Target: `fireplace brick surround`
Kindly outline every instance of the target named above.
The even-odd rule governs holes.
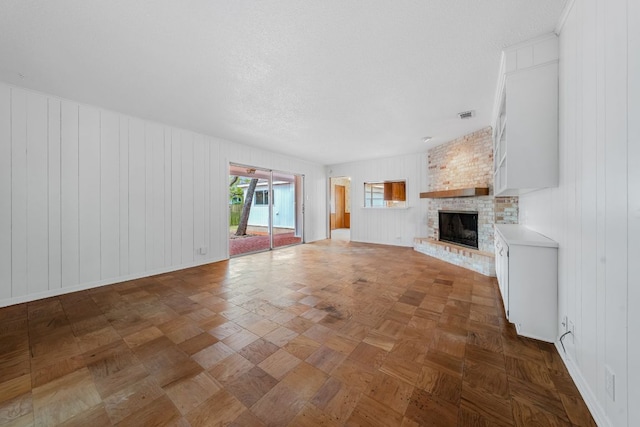
[[[428,153],[428,173],[429,191],[436,191],[475,187],[489,187],[490,191],[488,196],[449,198],[435,198],[429,199],[427,214],[427,236],[414,239],[414,249],[425,254],[488,276],[495,276],[494,245],[494,224],[518,224],[518,197],[493,197],[493,162],[492,129],[487,127],[431,149]],[[478,211],[478,250],[468,248],[451,243],[439,241],[438,210]]]

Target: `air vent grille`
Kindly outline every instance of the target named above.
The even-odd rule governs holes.
[[[473,110],[468,110],[470,111],[466,111],[458,113],[458,115],[460,118],[461,119],[467,119],[472,117],[475,116],[475,111]]]

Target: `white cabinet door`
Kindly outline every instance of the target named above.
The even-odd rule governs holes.
[[[496,233],[495,238],[496,252],[495,256],[496,268],[496,274],[507,319],[509,318],[509,288],[508,281],[509,283],[508,249],[507,245],[498,233]]]
[[[558,336],[557,269],[557,243],[522,226],[516,225],[496,225],[495,241],[496,245],[496,272],[508,320],[516,326],[517,334],[553,343]]]
[[[499,196],[519,195],[540,188],[557,187],[558,181],[558,40],[556,35],[550,34],[504,50],[501,65],[501,75],[497,90],[494,111],[494,195]],[[527,61],[520,61],[521,57],[529,57],[533,52],[537,52]]]

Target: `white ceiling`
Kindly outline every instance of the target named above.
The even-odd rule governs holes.
[[[244,0],[2,0],[0,7],[0,80],[86,103],[326,164],[426,151],[430,147],[489,125],[502,48],[554,30],[566,0],[307,0],[254,1]],[[458,111],[476,110],[476,117],[463,121],[457,118]],[[434,136],[428,145],[420,138]]]

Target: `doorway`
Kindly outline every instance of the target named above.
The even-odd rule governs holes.
[[[341,240],[350,241],[351,217],[350,206],[351,208],[351,182],[350,177],[332,177],[330,180],[330,238],[336,240]]]
[[[304,176],[296,174],[237,164],[230,164],[229,169],[229,253],[230,257],[269,250],[276,248],[303,243],[303,198]]]

